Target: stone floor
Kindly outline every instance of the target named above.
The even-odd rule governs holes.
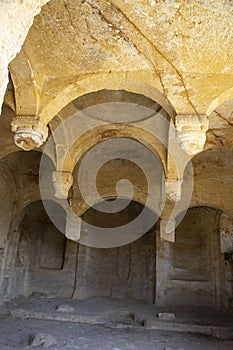
[[[56,340],[47,346],[52,350],[72,349],[115,350],[126,350],[130,349],[147,350],[153,349],[164,350],[202,350],[233,350],[233,341],[228,338],[233,338],[233,314],[202,309],[179,308],[159,309],[142,302],[130,300],[105,299],[97,298],[86,301],[81,301],[58,299],[47,299],[37,296],[29,298],[19,298],[5,304],[0,310],[0,350],[18,349],[22,350],[31,349],[40,349],[45,348],[46,344],[35,342],[30,345],[30,340],[37,335],[49,336]],[[157,316],[158,312],[175,312],[176,320],[159,320]],[[57,306],[65,305],[66,312],[57,310]],[[215,337],[208,336],[212,333]],[[69,309],[68,305],[74,309]]]

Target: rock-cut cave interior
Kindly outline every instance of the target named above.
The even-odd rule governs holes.
[[[47,347],[53,349],[99,349],[126,350],[233,349],[233,91],[233,2],[229,0],[108,0],[7,0],[0,3],[1,18],[0,22],[0,109],[0,349],[23,349]]]

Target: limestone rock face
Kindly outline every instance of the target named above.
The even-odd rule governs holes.
[[[139,299],[162,306],[178,304],[227,307],[232,299],[233,201],[233,140],[232,136],[233,118],[233,30],[233,2],[225,0],[49,0],[6,0],[0,2],[0,105],[9,79],[0,122],[0,299],[17,296],[42,295],[67,298],[118,297]],[[43,336],[38,341],[42,346]]]
[[[231,27],[233,11],[232,3],[228,1],[176,1],[161,1],[137,0],[132,4],[129,0],[108,1],[51,0],[36,18],[30,30],[23,48],[10,67],[16,94],[16,114],[35,114],[35,107],[47,121],[72,100],[81,95],[103,89],[118,89],[122,88],[152,97],[152,91],[147,84],[156,89],[160,96],[164,95],[168,100],[163,102],[168,105],[169,100],[178,114],[209,114],[219,105],[226,100],[232,86],[232,34]],[[34,12],[31,4],[30,13]],[[30,2],[25,1],[23,7]],[[46,3],[41,1],[36,4]],[[30,12],[25,10],[25,15]]]
[[[33,22],[34,17],[40,12],[42,6],[50,0],[7,0],[5,1],[1,1],[0,6],[0,33],[1,31],[0,44],[1,49],[0,56],[0,87],[1,85],[0,94],[0,107],[2,104],[3,100],[8,81],[8,64],[14,59],[16,55],[20,50],[26,37],[27,33]]]

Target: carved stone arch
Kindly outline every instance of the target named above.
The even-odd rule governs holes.
[[[8,81],[8,65],[15,57],[20,50],[27,35],[28,31],[31,26],[33,22],[34,17],[40,12],[42,6],[50,0],[31,1],[29,0],[21,2],[15,0],[11,0],[6,2],[5,1],[1,3],[1,12],[3,15],[1,22],[1,30],[2,36],[0,62],[0,84],[1,88],[0,93],[0,110],[2,105],[3,100]]]
[[[233,87],[231,88],[230,88],[224,92],[214,100],[212,102],[209,106],[206,112],[206,115],[209,116],[210,116],[212,112],[216,110],[217,108],[225,103],[230,100],[233,99]]]
[[[76,99],[80,96],[105,89],[110,90],[124,90],[132,93],[139,94],[143,95],[160,104],[163,108],[168,114],[173,121],[176,114],[175,109],[169,100],[157,86],[155,87],[133,76],[131,77],[129,72],[125,77],[124,80],[119,80],[118,74],[111,73],[111,75],[107,74],[97,74],[93,77],[88,76],[88,77],[81,80],[68,86],[62,91],[56,95],[56,96],[53,100],[48,102],[43,109],[39,114],[44,123],[48,124],[56,114],[72,101]]]
[[[41,92],[38,83],[35,79],[34,74],[34,70],[27,55],[25,50],[21,49],[20,53],[18,54],[16,59],[15,59],[10,63],[9,68],[14,87],[15,107],[15,112],[17,116],[24,115],[38,115],[38,113],[40,102],[40,98]]]

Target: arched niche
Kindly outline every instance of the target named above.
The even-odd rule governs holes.
[[[159,213],[161,209],[161,204],[165,202],[164,180],[165,176],[163,166],[158,156],[157,156],[143,144],[135,140],[127,138],[119,138],[115,137],[106,142],[100,142],[85,152],[76,164],[73,173],[73,185],[70,194],[70,198],[72,205],[72,209],[79,215],[93,205],[106,198],[116,198],[118,194],[120,190],[120,197],[130,198],[145,205],[153,211]]]
[[[154,225],[138,239],[129,244],[120,246],[115,248],[101,248],[90,247],[80,244],[79,245],[77,262],[76,283],[73,297],[79,299],[85,299],[95,297],[130,298],[142,300],[152,303],[155,301],[156,279],[156,224],[158,217],[150,209],[146,208],[148,219],[153,217]],[[107,231],[112,228],[121,228],[128,223],[133,221],[144,209],[143,205],[135,201],[131,201],[130,203],[126,202],[126,207],[118,213],[105,213],[98,211],[98,205],[88,209],[82,216],[83,224],[82,222],[81,236],[88,234],[89,229],[88,225],[99,228],[100,227]],[[117,199],[124,202],[127,199]],[[110,198],[110,203],[115,198]],[[92,233],[98,235],[98,231]]]
[[[21,295],[28,296],[33,294],[52,295],[58,295],[62,294],[63,286],[62,278],[65,278],[66,274],[64,270],[65,256],[66,247],[67,243],[64,234],[59,231],[52,223],[46,212],[42,201],[37,201],[30,204],[23,209],[10,234],[7,253],[7,262],[4,274],[9,276],[9,283],[7,292],[8,296],[14,296]],[[66,212],[57,203],[50,201],[50,206],[52,206],[60,223],[65,229],[66,221]]]
[[[221,211],[214,208],[201,206],[188,209],[183,219],[176,228],[176,242],[170,248],[170,267],[169,278],[167,286],[166,299],[167,304],[172,305],[206,306],[215,308],[221,306],[226,306],[230,297],[227,293],[226,268],[223,254],[221,254],[220,245],[219,218],[220,220]],[[176,220],[179,222],[179,215]]]
[[[33,151],[27,152],[18,150],[9,154],[2,159],[2,161],[10,170],[12,172],[17,190],[17,193],[15,193],[15,207],[16,215],[20,211],[27,205],[35,201],[40,200],[41,197],[40,192],[40,186],[43,186],[44,190],[44,193],[46,193],[46,199],[52,198],[54,194],[51,173],[55,169],[54,164],[51,158],[45,154],[40,151]],[[42,156],[43,154],[43,162],[41,162]]]
[[[223,100],[220,104],[215,107],[208,116],[209,122],[209,129],[206,135],[207,136],[206,140],[205,149],[209,149],[218,147],[220,148],[224,147],[233,148],[232,136],[233,110],[233,89],[231,89],[231,96],[229,95],[227,99]]]
[[[125,90],[112,90],[104,89],[85,94],[78,97],[72,101],[60,111],[59,110],[58,114],[64,120],[76,111],[81,111],[83,110],[94,118],[98,118],[109,121],[114,122],[125,122],[124,118],[127,118],[127,122],[132,122],[139,121],[152,115],[160,112],[164,110],[157,100],[150,98],[143,94],[130,92]],[[116,107],[121,103],[125,103],[124,115],[122,116],[119,115],[119,109]],[[116,102],[116,106],[112,105],[112,109],[109,111],[103,107],[107,104],[111,104]],[[165,111],[164,114],[169,121],[171,117],[169,113]],[[127,108],[127,104],[131,104],[133,109],[134,113]],[[136,104],[139,110],[137,111],[134,109]],[[96,109],[92,108],[95,107]]]
[[[222,210],[232,212],[233,210],[233,199],[231,195],[233,188],[233,180],[232,176],[233,168],[233,151],[231,148],[223,147],[221,148],[215,148],[204,151],[192,159],[192,161],[194,172],[194,185],[193,194],[190,206],[199,205],[203,205],[220,208]]]
[[[212,102],[208,108],[206,112],[206,113],[209,117],[216,109],[220,108],[220,106],[224,105],[224,104],[233,99],[233,89],[231,86],[231,88],[227,90],[224,92],[214,100]]]
[[[137,94],[121,90],[99,90],[82,96],[72,101],[57,114],[50,122],[50,127],[53,132],[53,139],[57,147],[57,169],[72,172],[76,163],[82,155],[86,151],[100,142],[103,142],[112,138],[131,138],[143,144],[159,157],[166,172],[167,162],[167,154],[169,131],[172,118],[163,107],[157,102],[141,94]],[[46,152],[50,153],[50,141],[45,148]]]
[[[98,93],[100,91],[125,91],[129,94],[143,95],[147,98],[157,102],[168,114],[173,121],[176,114],[175,108],[166,96],[157,88],[146,82],[141,80],[134,76],[134,77],[125,76],[124,80],[119,79],[118,73],[114,74],[111,74],[111,79],[109,79],[109,74],[100,74],[92,77],[90,76],[79,81],[77,86],[74,84],[70,84],[58,92],[53,100],[47,101],[47,103],[40,113],[41,118],[43,119],[45,123],[49,123],[55,115],[59,114],[61,110],[80,97],[93,93]]]

